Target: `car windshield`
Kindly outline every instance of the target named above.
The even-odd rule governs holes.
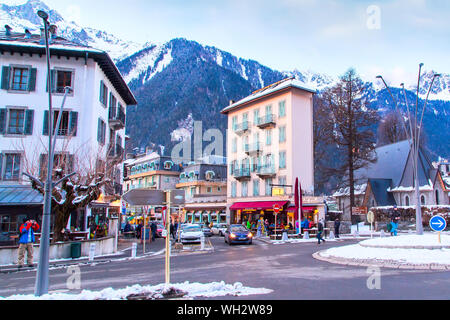
[[[247,232],[248,230],[242,226],[232,226],[231,228],[231,232]]]
[[[200,232],[201,230],[199,226],[185,226],[183,229],[184,232]]]

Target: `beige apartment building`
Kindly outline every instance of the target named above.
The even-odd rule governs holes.
[[[295,209],[294,188],[297,177],[303,191],[303,214],[314,221],[324,216],[324,199],[314,197],[313,119],[313,96],[317,91],[305,87],[302,83],[292,77],[264,88],[237,102],[233,102],[221,112],[228,115],[227,150],[228,164],[227,193],[227,217],[229,223],[241,223],[247,221],[257,221],[262,217],[272,224],[276,223],[273,208],[276,203],[283,209],[277,216],[277,225],[290,223],[294,226],[298,218]]]

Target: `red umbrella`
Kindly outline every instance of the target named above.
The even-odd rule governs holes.
[[[298,183],[299,184],[298,178],[296,178],[295,185],[294,195],[295,209],[295,220],[299,221],[299,210],[298,212],[299,206],[299,196],[298,191],[299,187]]]
[[[300,185],[299,199],[300,203],[300,216],[299,220],[301,220],[303,217],[303,198],[301,184]]]

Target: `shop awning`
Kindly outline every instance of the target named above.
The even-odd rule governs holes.
[[[281,207],[284,207],[290,201],[266,201],[264,202],[245,202],[237,203],[233,204],[230,208],[230,210],[264,210],[273,209],[273,206],[277,204]]]

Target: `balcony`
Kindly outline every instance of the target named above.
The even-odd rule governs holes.
[[[249,121],[245,121],[241,123],[236,125],[234,128],[234,132],[239,135],[242,135],[250,131]]]
[[[233,170],[232,172],[232,176],[237,180],[241,180],[250,179],[251,177],[251,175],[250,168],[244,167],[246,168],[238,168]]]
[[[258,120],[256,124],[260,129],[272,128],[276,126],[276,116],[272,114],[268,115],[266,115],[262,117],[258,118]]]
[[[262,153],[263,151],[263,147],[261,143],[257,142],[257,143],[250,144],[246,144],[244,148],[247,155],[258,155]]]
[[[118,130],[125,128],[126,120],[126,116],[123,107],[119,106],[121,107],[110,107],[109,110],[109,125],[111,129],[115,131]]]
[[[111,148],[108,151],[108,155],[107,153],[108,158],[112,159],[115,158],[123,158],[124,153],[124,149],[121,145],[117,144],[113,147],[109,147]]]
[[[277,173],[275,169],[275,166],[271,165],[267,165],[263,166],[260,166],[257,171],[257,175],[262,179],[275,177]]]

